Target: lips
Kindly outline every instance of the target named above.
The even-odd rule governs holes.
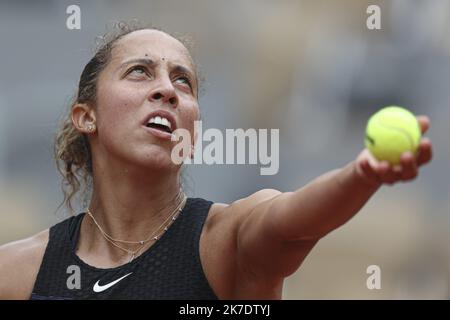
[[[156,110],[148,115],[145,119],[142,124],[147,127],[162,131],[171,134],[177,127],[175,117],[171,113],[164,110]]]
[[[144,126],[143,127],[149,134],[153,134],[152,135],[165,140],[172,140],[172,133],[166,132],[162,130],[150,127]]]
[[[163,110],[155,110],[146,116],[145,120],[142,123],[142,125],[146,131],[155,136],[159,138],[171,140],[172,136],[172,132],[177,128],[177,124],[174,116],[170,112]]]
[[[169,122],[167,118],[163,117],[157,116],[156,117],[152,117],[149,121],[146,126],[149,127],[151,127],[160,130],[170,133],[172,133],[171,127],[171,123]]]

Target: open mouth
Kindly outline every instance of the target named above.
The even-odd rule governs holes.
[[[158,116],[151,118],[146,125],[147,127],[152,128],[172,134],[172,126],[170,122],[167,118]]]

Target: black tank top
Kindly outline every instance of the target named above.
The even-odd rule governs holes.
[[[155,244],[131,262],[115,268],[102,269],[91,266],[82,261],[75,253],[78,240],[81,222],[85,214],[83,213],[69,218],[51,227],[49,233],[49,240],[30,299],[161,299],[206,300],[217,299],[206,278],[200,261],[199,244],[201,232],[212,202],[199,198],[188,198],[186,204],[179,217]]]

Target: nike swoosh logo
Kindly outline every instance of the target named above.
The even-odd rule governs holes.
[[[129,273],[118,279],[105,285],[101,285],[99,284],[100,280],[97,281],[94,286],[93,289],[94,292],[99,293],[104,291],[108,289],[116,284],[128,276],[132,274],[133,273]]]

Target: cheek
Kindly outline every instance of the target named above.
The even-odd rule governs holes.
[[[182,118],[186,127],[187,127],[190,123],[192,127],[194,121],[199,119],[199,109],[198,104],[194,103],[191,103],[187,104],[183,105],[185,106],[180,106],[180,115]]]
[[[131,125],[135,126],[137,121],[137,111],[142,99],[141,94],[136,89],[130,90],[129,88],[116,86],[111,86],[106,88],[99,88],[97,103],[98,113],[98,121],[99,131],[103,128],[107,130],[107,128],[113,128],[115,132],[119,132],[125,129]]]
[[[191,132],[192,137],[194,137],[194,129],[195,121],[199,120],[199,108],[198,104],[195,103],[186,108],[184,113],[183,114],[183,122],[182,127],[186,128],[187,129]]]
[[[122,86],[111,84],[99,89],[97,97],[97,112],[98,134],[99,142],[109,153],[124,156],[129,153],[129,148],[135,144],[132,132],[135,132],[139,125],[138,112],[140,104],[141,105],[144,94],[139,90],[129,88]],[[124,155],[124,149],[128,150]]]

